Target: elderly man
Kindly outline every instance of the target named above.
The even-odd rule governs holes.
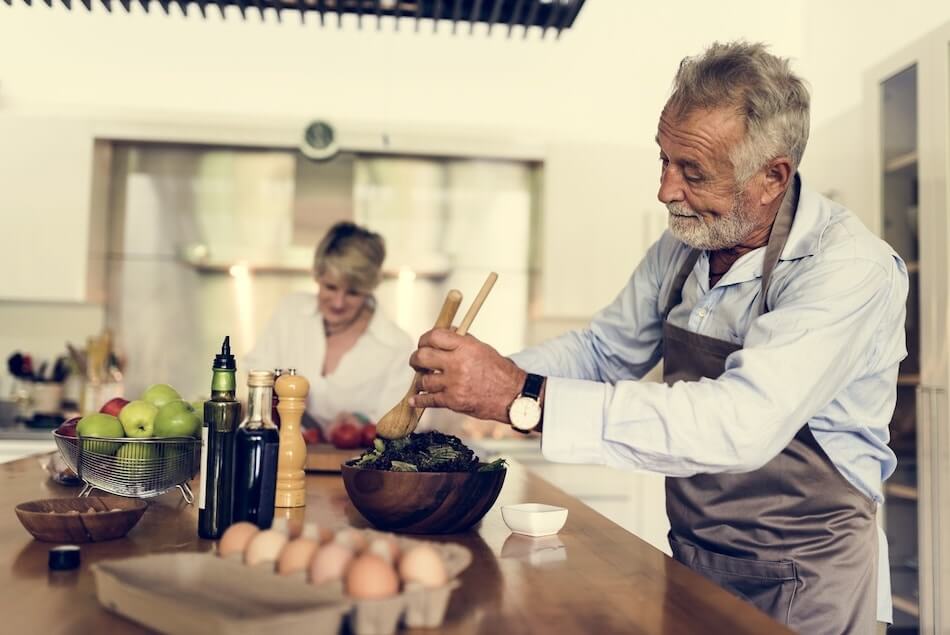
[[[415,406],[448,408],[524,430],[543,429],[542,451],[549,460],[647,469],[665,474],[671,548],[676,559],[802,633],[873,633],[876,615],[889,616],[887,562],[879,562],[879,533],[874,520],[884,481],[893,471],[897,459],[887,446],[889,421],[895,405],[898,363],[906,354],[903,327],[908,281],[904,263],[849,211],[806,187],[797,172],[809,133],[809,94],[787,63],[756,43],[713,44],[704,54],[681,62],[672,93],[660,116],[657,135],[661,172],[658,199],[669,208],[669,230],[653,245],[615,301],[595,316],[588,327],[507,358],[473,337],[436,329],[423,335],[411,361],[413,367],[438,371],[423,376]],[[662,358],[665,384],[637,382]]]

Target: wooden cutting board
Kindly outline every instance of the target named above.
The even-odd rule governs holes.
[[[333,445],[324,443],[307,446],[307,458],[304,469],[309,472],[330,472],[341,473],[341,465],[344,461],[360,456],[365,449],[337,449]]]

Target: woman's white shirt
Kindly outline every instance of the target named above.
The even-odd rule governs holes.
[[[321,314],[317,310],[316,295],[311,293],[293,293],[283,298],[252,350],[244,359],[244,370],[292,368],[309,380],[311,387],[307,402],[307,413],[324,426],[342,412],[362,413],[375,422],[403,397],[412,380],[413,371],[407,362],[415,346],[411,338],[377,308],[364,332],[350,350],[345,353],[332,373],[324,377],[322,373],[326,354],[326,338]]]

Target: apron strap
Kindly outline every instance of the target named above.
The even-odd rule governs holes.
[[[686,280],[692,271],[701,253],[699,249],[691,249],[686,258],[671,286],[667,296],[667,300],[663,312],[663,321],[666,321],[672,309],[682,302],[682,290]]]
[[[768,312],[767,295],[773,271],[786,244],[791,228],[798,202],[801,182],[797,171],[793,176],[792,182],[785,194],[781,205],[772,226],[762,265],[762,281],[758,314],[761,315]]]

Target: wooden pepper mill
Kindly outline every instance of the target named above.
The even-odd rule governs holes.
[[[305,377],[296,374],[295,368],[277,378],[274,389],[279,398],[277,408],[281,420],[275,506],[279,508],[305,507],[306,502],[304,465],[306,461],[306,447],[302,434],[301,420],[310,386],[309,382]]]

